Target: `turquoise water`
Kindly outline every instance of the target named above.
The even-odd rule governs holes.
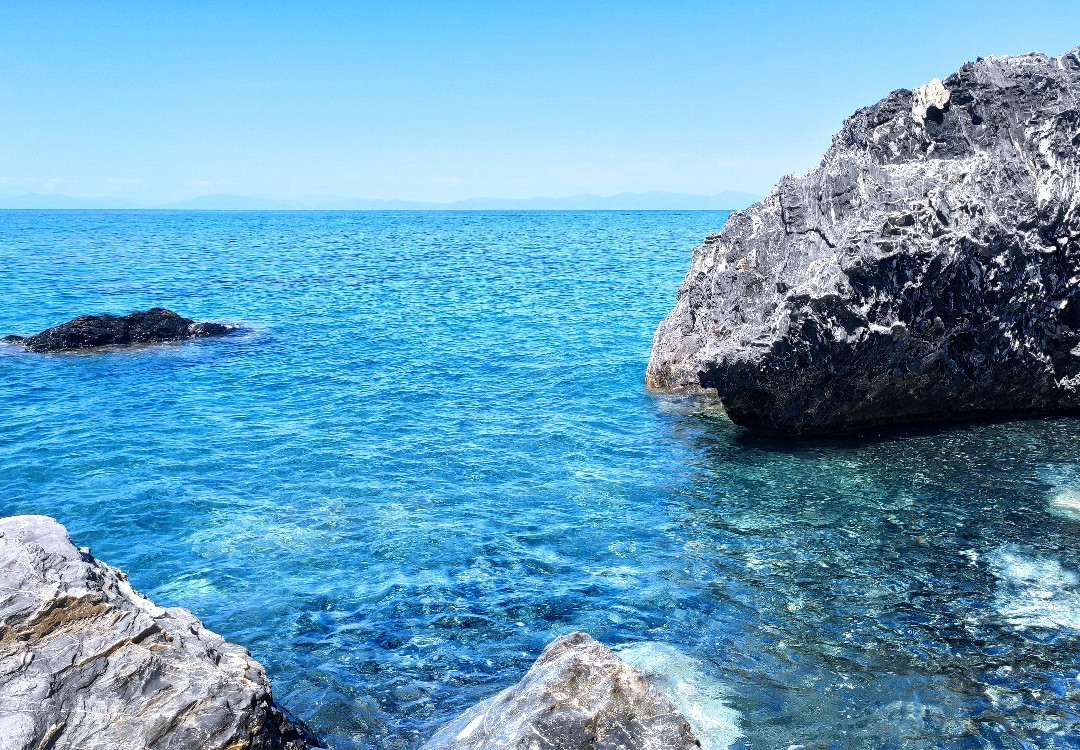
[[[168,306],[190,317],[241,322],[244,332],[224,339],[98,355],[46,356],[0,348],[0,512],[53,514],[100,557],[126,570],[136,587],[163,604],[189,606],[213,629],[247,646],[268,669],[279,701],[307,720],[334,748],[414,748],[445,719],[517,679],[551,638],[581,628],[612,645],[639,644],[662,656],[672,646],[696,661],[696,674],[735,716],[739,731],[713,737],[712,748],[1080,747],[1080,421],[1042,420],[868,436],[841,442],[788,444],[745,437],[708,403],[649,396],[642,385],[653,329],[670,308],[694,243],[723,225],[725,213],[328,213],[0,212],[0,333],[30,333],[79,314]]]

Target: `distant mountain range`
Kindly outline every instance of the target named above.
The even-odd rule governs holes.
[[[312,197],[292,199],[278,199],[218,194],[208,195],[170,203],[143,204],[116,198],[91,198],[42,194],[0,195],[0,209],[161,209],[184,210],[514,210],[736,210],[744,208],[759,200],[760,196],[739,192],[725,192],[712,195],[701,195],[655,191],[639,193],[624,193],[610,196],[580,195],[559,198],[543,197],[524,199],[475,198],[451,202],[422,202],[391,200],[373,200],[338,197]]]

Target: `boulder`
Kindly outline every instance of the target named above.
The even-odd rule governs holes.
[[[551,643],[519,683],[480,703],[443,727],[423,746],[422,750],[641,750],[648,747],[668,750],[696,750],[701,747],[685,717],[637,671],[607,648],[584,633],[572,633]]]
[[[782,179],[766,200],[731,216],[723,230],[696,249],[675,308],[656,332],[646,385],[663,391],[715,390],[731,419],[739,425],[787,435],[820,434],[875,425],[999,416],[1077,413],[1080,408],[1080,48],[1058,58],[1039,54],[981,59],[915,91],[900,90],[848,118],[815,171]]]
[[[19,516],[0,519],[0,749],[9,750],[301,750],[319,745],[308,728],[275,704],[265,672],[244,648],[229,643],[205,628],[188,610],[159,607],[132,589],[123,573],[95,559],[88,551],[75,548],[62,525],[45,516]]]
[[[22,343],[26,350],[39,353],[81,350],[103,347],[171,342],[222,335],[237,330],[236,326],[210,322],[196,322],[164,308],[154,308],[144,312],[136,312],[125,316],[97,315],[80,316],[70,321],[28,337],[14,335],[6,336],[3,340],[8,343]]]

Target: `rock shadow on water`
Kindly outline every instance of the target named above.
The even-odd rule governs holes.
[[[785,453],[795,453],[826,448],[860,447],[875,443],[885,443],[912,438],[936,439],[1001,426],[1032,424],[1036,430],[1040,424],[1074,424],[1080,431],[1080,413],[1035,415],[1023,412],[992,412],[963,415],[946,422],[928,420],[839,429],[831,433],[819,433],[809,436],[752,430],[737,425],[728,416],[720,399],[710,393],[676,394],[650,392],[657,414],[674,424],[681,421],[686,425],[693,423],[708,433],[725,441],[755,449]]]
[[[709,585],[722,628],[708,629],[695,653],[724,654],[718,665],[743,717],[739,728],[754,746],[781,746],[808,739],[811,715],[829,716],[828,727],[818,727],[815,740],[903,742],[927,732],[941,743],[973,741],[997,747],[1007,738],[1067,737],[1080,740],[1073,702],[1080,694],[1073,665],[1080,654],[1080,579],[1064,554],[1080,545],[1080,526],[1070,512],[1078,502],[1080,422],[1069,418],[985,421],[948,426],[923,425],[876,431],[870,436],[789,441],[744,432],[712,408],[671,407],[665,400],[655,412],[658,429],[684,450],[685,484],[678,489],[685,565]]]
[[[698,448],[718,447],[724,450],[741,450],[786,455],[812,454],[836,451],[879,451],[892,445],[915,444],[948,444],[971,445],[986,441],[997,445],[1003,436],[1014,435],[1031,437],[1021,441],[1028,449],[1043,436],[1051,443],[1038,449],[1044,453],[1054,453],[1056,447],[1080,434],[1080,419],[1071,415],[1034,416],[1012,413],[972,416],[946,423],[928,421],[878,426],[852,430],[839,430],[832,434],[816,434],[809,437],[754,431],[736,425],[725,413],[722,402],[714,396],[701,394],[692,395],[651,393],[654,411],[663,428]]]

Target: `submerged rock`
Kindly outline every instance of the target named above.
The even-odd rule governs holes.
[[[45,516],[19,516],[0,519],[0,746],[5,750],[241,750],[301,750],[319,745],[309,730],[275,704],[265,672],[246,650],[209,631],[187,609],[161,608],[133,590],[122,572],[75,548],[62,525]]]
[[[1055,59],[1041,54],[982,59],[915,91],[900,90],[847,119],[816,171],[783,179],[764,201],[731,216],[724,230],[697,248],[674,310],[657,330],[646,378],[648,386],[662,390],[715,389],[732,421],[744,426],[795,435],[892,423],[1001,415],[1072,413],[1080,411],[1080,48]]]
[[[472,708],[439,730],[421,750],[641,750],[645,748],[688,750],[701,747],[685,717],[638,672],[607,648],[582,632],[562,637],[551,643],[520,682]]]
[[[21,342],[28,351],[44,353],[91,349],[100,347],[171,342],[222,335],[237,330],[236,326],[210,322],[196,322],[164,308],[154,308],[144,312],[136,312],[125,316],[97,315],[80,316],[70,321],[28,337],[8,336],[2,340],[9,343]]]

